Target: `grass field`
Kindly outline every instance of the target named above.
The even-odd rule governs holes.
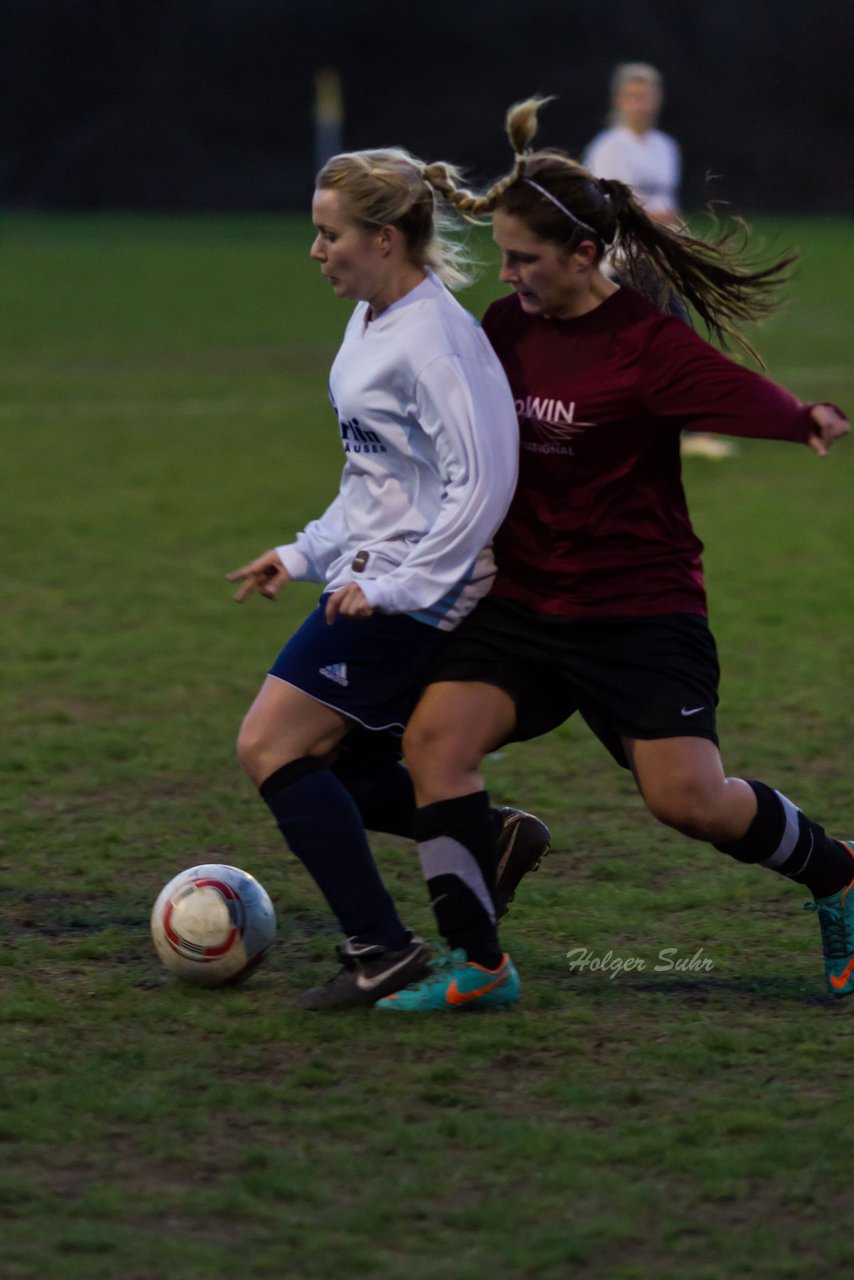
[[[347,316],[307,260],[308,225],[300,220],[4,219],[7,282],[0,361],[4,556],[0,819],[0,1275],[6,1280],[338,1280],[343,1276],[379,1280],[785,1280],[851,1274],[852,1004],[825,997],[817,926],[798,888],[659,829],[582,724],[488,762],[493,799],[534,808],[552,825],[557,851],[522,889],[503,933],[523,976],[523,1004],[505,1016],[385,1021],[370,1013],[321,1017],[296,1010],[294,995],[329,970],[335,933],[308,879],[287,852],[233,758],[235,729],[270,660],[317,594],[300,584],[278,603],[234,607],[223,575],[314,516],[335,492],[341,451],[325,395],[326,372]],[[685,479],[701,537],[724,671],[720,725],[728,770],[777,784],[837,835],[852,835],[854,449],[849,439],[823,461],[794,446],[746,443],[733,463],[688,462]],[[181,868],[201,861],[232,861],[258,874],[278,906],[280,934],[269,963],[240,991],[200,992],[175,985],[158,966],[148,939],[148,910],[161,885]],[[790,308],[757,336],[772,375],[802,396],[853,406],[850,223],[763,223],[770,248],[803,247]],[[433,932],[412,846],[382,838],[376,851],[409,924]],[[644,963],[631,973],[571,968],[568,951]],[[495,291],[489,278],[469,298],[475,310]]]

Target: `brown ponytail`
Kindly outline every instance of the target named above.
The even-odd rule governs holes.
[[[509,108],[505,127],[515,158],[512,170],[480,196],[458,187],[454,177],[443,177],[441,191],[450,204],[474,219],[499,209],[522,220],[538,236],[571,252],[585,239],[594,239],[598,262],[608,248],[613,253],[620,275],[641,292],[655,294],[655,301],[664,306],[669,295],[677,294],[693,307],[710,335],[725,347],[735,342],[761,365],[760,358],[736,326],[763,318],[778,308],[777,292],[798,256],[795,251],[765,265],[746,256],[750,230],[739,218],[713,239],[696,238],[684,228],[674,229],[651,219],[630,186],[615,179],[599,179],[560,149],[529,150],[538,128],[538,113],[550,98],[533,97]]]

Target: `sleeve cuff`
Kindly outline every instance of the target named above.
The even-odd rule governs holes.
[[[309,563],[307,557],[292,544],[277,546],[275,550],[292,579],[297,580],[306,580],[309,575]]]

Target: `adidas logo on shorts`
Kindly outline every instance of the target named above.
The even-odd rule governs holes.
[[[319,669],[319,674],[331,680],[342,687],[348,687],[347,667],[345,663],[336,663]]]

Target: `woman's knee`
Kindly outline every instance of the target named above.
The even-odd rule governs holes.
[[[251,777],[255,776],[266,749],[269,750],[269,745],[255,720],[248,714],[244,719],[238,732],[236,743],[236,752],[238,761],[242,769]]]
[[[403,753],[408,767],[414,776],[420,775],[423,770],[433,768],[454,769],[462,766],[461,754],[471,754],[460,749],[465,745],[461,742],[459,732],[449,722],[433,716],[420,716],[416,714],[405,730],[402,743]],[[474,757],[474,765],[480,762]]]
[[[407,729],[403,742],[404,757],[413,781],[417,804],[421,806],[481,789],[482,781],[479,770],[483,754],[458,720],[430,714],[421,716],[416,713]]]
[[[714,840],[727,825],[729,804],[726,779],[718,748],[713,742],[699,738],[679,739],[628,740],[624,743],[637,785],[649,811],[658,820],[690,837],[702,840]]]
[[[697,840],[714,838],[720,808],[719,787],[710,787],[706,779],[686,777],[679,779],[673,779],[647,790],[643,796],[648,809],[659,822]]]
[[[428,687],[411,717],[403,738],[403,751],[408,764],[413,771],[441,763],[446,767],[464,772],[477,770],[485,755],[508,737],[515,722],[515,707],[508,695],[499,689],[483,683],[438,683]]]
[[[278,768],[304,756],[326,757],[333,751],[347,731],[348,723],[343,716],[297,692],[285,697],[275,688],[265,686],[245,716],[238,733],[236,747],[238,761],[250,778],[257,784]]]

